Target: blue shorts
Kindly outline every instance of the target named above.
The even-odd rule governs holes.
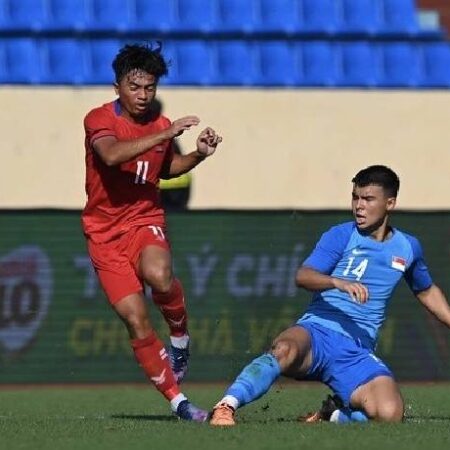
[[[369,350],[361,346],[353,339],[315,323],[298,321],[297,325],[307,330],[311,337],[312,355],[312,364],[305,379],[323,382],[342,400],[345,406],[349,406],[351,394],[360,386],[379,376],[388,376],[393,378],[393,374],[384,363]]]

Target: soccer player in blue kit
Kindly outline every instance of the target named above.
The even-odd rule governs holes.
[[[296,324],[282,332],[273,342],[270,350],[247,365],[227,390],[222,400],[214,407],[210,422],[214,426],[235,426],[234,414],[236,409],[257,399],[267,392],[280,375],[300,380],[315,380],[326,384],[334,393],[323,405],[321,410],[308,418],[310,422],[325,420],[341,423],[356,421],[363,422],[370,419],[389,422],[400,422],[404,415],[404,402],[391,371],[374,353],[379,331],[386,317],[386,310],[395,287],[403,276],[420,303],[440,321],[450,327],[450,307],[443,293],[433,282],[424,260],[420,243],[416,238],[389,225],[389,214],[395,208],[400,179],[389,167],[376,165],[359,171],[353,179],[352,206],[354,221],[334,226],[322,235],[315,248],[299,269],[296,276],[296,285],[313,292],[312,302]]]

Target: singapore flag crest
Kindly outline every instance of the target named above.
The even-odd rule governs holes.
[[[406,266],[406,261],[404,258],[396,256],[393,256],[392,259],[391,267],[402,272],[405,272]]]

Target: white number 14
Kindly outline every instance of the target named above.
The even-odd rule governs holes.
[[[359,265],[355,268],[351,270],[352,265],[355,259],[355,257],[350,257],[347,265],[343,273],[344,276],[347,276],[350,272],[356,276],[356,280],[358,281],[361,279],[365,272],[368,264],[368,260],[367,258],[363,259]]]

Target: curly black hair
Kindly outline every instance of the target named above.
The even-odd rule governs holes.
[[[372,184],[381,186],[384,190],[386,194],[392,197],[397,197],[398,192],[400,185],[400,181],[398,175],[393,170],[386,166],[382,165],[372,165],[358,172],[352,180],[355,185],[359,187],[365,187]]]
[[[114,71],[117,84],[129,73],[135,71],[142,71],[154,76],[158,82],[160,77],[168,74],[168,64],[161,53],[162,47],[161,42],[158,42],[156,47],[154,47],[150,44],[128,44],[121,48],[112,63],[112,67]]]

